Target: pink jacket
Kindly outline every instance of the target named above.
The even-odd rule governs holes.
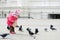
[[[7,18],[7,24],[8,26],[12,26],[15,21],[17,21],[18,17],[17,18],[14,14],[13,16],[13,12],[9,14]]]

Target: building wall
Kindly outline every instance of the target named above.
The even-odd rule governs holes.
[[[13,10],[19,9],[23,11],[22,12],[21,16],[23,16],[27,15],[27,17],[29,13],[31,17],[41,19],[48,19],[48,14],[60,14],[60,0],[6,0],[1,2],[0,0],[0,5],[1,3],[0,7],[0,11],[2,11],[5,13],[4,11],[6,11],[6,14]],[[0,12],[1,13],[3,12]]]
[[[26,7],[26,10],[30,10],[27,12],[30,13],[32,17],[40,19],[48,19],[48,14],[60,14],[60,1],[58,0],[30,0],[26,1],[28,0],[25,1],[23,0],[23,5],[25,9]],[[25,10],[24,9],[24,11],[25,11]]]

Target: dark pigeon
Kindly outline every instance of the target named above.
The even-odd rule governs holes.
[[[29,35],[34,35],[34,34],[28,27],[27,30],[29,33]]]
[[[35,30],[35,34],[37,34],[39,32],[37,27]]]
[[[24,31],[22,29],[22,25],[19,27],[19,31]]]
[[[56,28],[51,28],[51,30],[56,30]]]
[[[52,26],[54,25],[50,25],[50,29],[52,30],[56,30],[57,29]]]
[[[4,39],[6,39],[4,38],[10,34],[6,33],[5,34],[1,34],[0,36]]]

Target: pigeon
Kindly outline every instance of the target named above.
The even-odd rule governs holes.
[[[37,27],[35,30],[35,34],[37,34],[39,32]]]
[[[6,33],[5,34],[1,34],[0,36],[4,39],[6,39],[4,38],[10,34]]]
[[[52,26],[54,25],[50,25],[50,29],[52,30],[56,30],[57,29]]]
[[[56,30],[56,28],[51,28],[51,30]]]
[[[50,29],[53,28],[53,25],[50,25]]]
[[[7,26],[7,29],[10,30],[10,28],[11,27]]]
[[[24,31],[22,29],[22,25],[19,27],[19,31]]]
[[[27,30],[29,33],[29,35],[34,35],[34,34],[28,27]]]
[[[48,32],[48,29],[47,28],[43,29],[47,32]]]

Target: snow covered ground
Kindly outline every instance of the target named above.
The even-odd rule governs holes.
[[[59,27],[60,23],[60,20],[49,20],[43,19],[45,20],[41,19],[43,20],[39,19],[19,19],[18,21],[18,25],[22,25],[23,27],[23,32],[17,30],[20,28],[15,28],[16,34],[12,35],[14,34],[11,34],[6,37],[8,39],[2,39],[2,37],[0,37],[0,40],[60,40],[60,25]],[[5,33],[9,33],[9,32],[6,28],[7,24],[6,23],[6,19],[0,19],[0,34]],[[33,32],[34,32],[36,27],[37,28],[39,29],[39,33],[37,35],[33,35],[37,37],[35,39],[29,35],[26,29],[28,27],[30,27]],[[50,29],[49,28],[52,23],[57,30],[53,31]],[[43,29],[46,28],[49,30],[47,32]]]

